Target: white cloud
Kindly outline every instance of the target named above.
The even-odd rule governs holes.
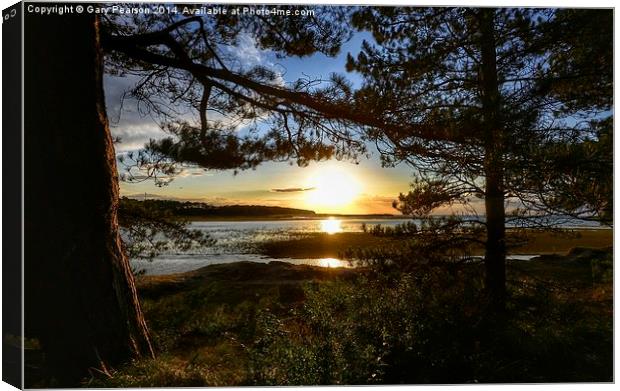
[[[162,130],[153,118],[140,112],[136,100],[130,97],[127,93],[140,81],[140,77],[133,75],[122,77],[110,75],[106,75],[104,80],[106,100],[106,104],[112,136],[121,140],[115,146],[118,154],[142,149],[147,142],[152,139],[160,139],[169,135]],[[284,86],[285,82],[282,67],[272,61],[273,56],[271,52],[260,48],[254,36],[250,33],[245,32],[238,35],[238,44],[234,46],[228,46],[224,48],[227,58],[233,59],[237,67],[246,70],[256,66],[262,66],[276,71],[275,85]],[[209,121],[217,121],[226,127],[231,126],[237,131],[241,131],[249,126],[253,121],[243,121],[239,122],[216,112],[209,112]],[[181,117],[189,122],[198,125],[197,115],[192,109]],[[268,114],[257,119],[259,122],[266,119]]]
[[[143,124],[141,125],[129,125],[125,126],[111,127],[111,133],[114,138],[120,138],[120,142],[115,145],[116,152],[121,153],[138,150],[142,149],[147,142],[152,139],[159,139],[168,135],[160,129],[157,125],[151,124]]]
[[[234,47],[229,47],[229,49],[239,61],[241,61],[243,65],[250,66],[263,65],[267,57],[267,53],[259,48],[258,44],[253,36],[246,32],[239,34],[237,41],[238,44]]]
[[[215,173],[199,168],[183,168],[179,173],[175,175],[175,178],[200,177],[205,176],[213,176],[214,174]]]
[[[247,32],[241,32],[237,38],[237,45],[226,47],[228,54],[239,63],[240,67],[245,70],[257,66],[262,66],[275,72],[276,76],[274,84],[278,86],[285,86],[285,80],[283,76],[284,70],[281,65],[275,63],[270,59],[274,57],[271,51],[261,49],[254,36]]]
[[[120,77],[105,75],[105,82],[106,108],[109,118],[111,135],[115,138],[120,138],[121,141],[115,145],[116,153],[120,153],[142,149],[147,142],[151,139],[158,139],[167,135],[151,117],[141,115],[138,111],[135,99],[124,97],[125,93],[133,87],[139,79],[135,76]]]

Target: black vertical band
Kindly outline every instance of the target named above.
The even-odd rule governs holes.
[[[22,297],[22,218],[21,214],[22,208],[22,38],[23,8],[21,2],[2,11],[2,42],[3,46],[2,67],[3,88],[2,111],[3,168],[2,172],[3,194],[3,205],[2,224],[3,228],[2,265],[2,283],[3,345],[2,380],[18,388],[22,388]]]

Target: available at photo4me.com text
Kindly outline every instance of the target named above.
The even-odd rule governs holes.
[[[312,9],[272,7],[257,5],[232,6],[228,7],[214,6],[198,6],[143,4],[129,6],[123,5],[73,5],[69,4],[59,5],[41,5],[29,4],[26,8],[26,12],[35,14],[46,15],[81,14],[119,15],[129,15],[136,14],[153,15],[164,14],[194,16],[217,15],[246,15],[269,16],[279,16],[283,17],[292,16],[314,16],[316,12]]]

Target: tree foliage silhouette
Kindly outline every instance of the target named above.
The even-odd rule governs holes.
[[[259,43],[284,55],[309,55],[318,51],[333,56],[346,36],[346,27],[329,18],[339,18],[338,12],[311,19],[286,18],[286,22],[275,25],[267,18],[209,18],[176,16],[110,17],[103,20],[93,14],[70,14],[47,16],[26,13],[25,98],[25,152],[29,159],[25,169],[26,304],[26,336],[38,338],[46,356],[46,370],[54,385],[71,386],[88,373],[108,373],[109,365],[116,365],[132,357],[151,356],[153,352],[128,259],[123,252],[118,223],[119,194],[116,158],[105,109],[103,85],[103,70],[119,74],[136,74],[143,77],[132,92],[152,114],[158,116],[175,137],[152,143],[135,161],[151,176],[174,174],[176,164],[196,164],[209,169],[250,168],[266,159],[295,157],[300,164],[336,155],[352,155],[363,150],[363,143],[353,139],[330,101],[344,98],[349,92],[347,84],[337,78],[326,88],[315,88],[316,81],[300,81],[290,86],[278,86],[276,73],[263,68],[233,69],[219,53],[223,45],[232,45],[245,27],[258,32]],[[267,115],[273,126],[267,136],[235,137],[230,120],[251,122]],[[198,127],[179,120],[174,111],[180,104],[198,109],[200,120]],[[229,116],[228,124],[207,119],[208,110],[224,112]],[[55,37],[48,44],[41,44],[42,37]]]
[[[611,12],[607,10],[576,10],[464,8],[368,8],[359,9],[353,16],[354,27],[372,32],[375,43],[364,42],[362,52],[355,58],[349,55],[348,70],[361,73],[365,85],[354,94],[358,108],[387,123],[409,125],[405,131],[382,128],[372,129],[366,135],[379,146],[385,165],[406,162],[418,171],[410,193],[401,195],[396,206],[407,214],[426,216],[441,207],[460,205],[469,213],[484,213],[484,219],[462,221],[464,230],[484,231],[486,286],[495,307],[502,308],[505,299],[506,225],[539,226],[558,223],[558,215],[608,219],[611,202],[611,93],[612,85]],[[472,242],[481,239],[477,234],[471,236]],[[453,230],[454,219],[449,219],[449,226]]]
[[[139,78],[131,92],[146,113],[156,117],[171,137],[149,143],[144,151],[125,158],[127,180],[141,180],[134,167],[163,184],[184,164],[216,169],[248,169],[266,160],[295,160],[299,165],[332,157],[355,157],[364,152],[368,138],[380,145],[386,164],[403,160],[419,169],[420,179],[410,194],[401,197],[403,211],[427,214],[441,205],[468,204],[475,198],[485,199],[486,220],[476,223],[486,231],[487,286],[498,304],[504,299],[506,201],[519,205],[508,218],[526,222],[539,217],[532,205],[542,205],[544,209],[571,210],[576,216],[610,209],[607,168],[611,139],[608,58],[589,64],[592,52],[606,56],[606,44],[587,45],[574,30],[608,34],[606,11],[596,11],[579,24],[579,15],[552,10],[431,8],[363,8],[315,7],[316,17],[271,19],[258,15],[221,15],[205,17],[174,15],[114,15],[72,14],[50,17],[27,13],[25,68],[26,91],[25,154],[31,158],[25,166],[26,307],[27,335],[39,338],[50,364],[50,374],[61,385],[72,385],[91,368],[102,371],[131,357],[153,354],[127,257],[122,250],[118,225],[119,200],[117,166],[103,99],[103,71]],[[259,46],[282,56],[335,55],[349,35],[349,10],[355,27],[372,32],[377,44],[366,43],[360,56],[349,59],[349,68],[364,76],[364,86],[357,92],[342,76],[332,75],[329,80],[302,79],[286,85],[276,70],[242,64],[225,48],[232,47],[250,30]],[[577,151],[588,162],[593,155],[604,160],[579,171],[567,164]],[[183,108],[196,110],[196,124],[183,117]],[[54,36],[54,45],[41,45],[40,38]],[[549,168],[566,170],[560,181]],[[594,190],[583,183],[594,172]],[[241,126],[251,129],[244,137],[235,132]],[[557,196],[570,188],[575,197]],[[553,50],[559,39],[567,50]],[[366,141],[356,133],[364,129]]]

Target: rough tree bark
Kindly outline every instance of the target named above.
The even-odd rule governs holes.
[[[25,314],[26,336],[38,338],[45,354],[49,373],[61,386],[75,385],[92,368],[103,369],[133,357],[153,354],[128,261],[122,252],[117,219],[119,192],[114,149],[106,115],[102,81],[103,67],[98,21],[94,16],[73,14],[43,16],[25,14],[25,174]]]
[[[484,120],[484,147],[485,151],[484,166],[486,180],[485,189],[485,198],[486,228],[487,234],[484,258],[486,287],[490,296],[492,306],[499,311],[505,307],[506,289],[505,265],[506,261],[504,188],[503,135],[501,116],[501,105],[498,87],[496,56],[496,44],[494,28],[494,9],[484,8],[479,11],[478,18],[481,59],[480,72],[481,92]]]

